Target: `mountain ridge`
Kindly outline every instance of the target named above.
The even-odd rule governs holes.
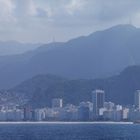
[[[9,88],[14,86],[21,82],[34,76],[40,74],[45,74],[49,73],[51,74],[58,75],[72,79],[90,78],[91,79],[108,77],[112,75],[119,74],[125,67],[133,65],[140,65],[140,58],[139,54],[140,48],[140,42],[139,38],[140,34],[140,29],[129,25],[119,25],[105,30],[93,33],[88,36],[76,38],[69,41],[60,43],[58,42],[45,45],[33,51],[16,56],[1,57],[0,64],[0,88]]]
[[[41,45],[43,44],[39,43],[22,43],[17,41],[11,40],[7,41],[0,41],[0,56],[15,55],[21,54],[26,52],[29,51],[33,50],[37,48]]]
[[[105,90],[106,97],[106,101],[111,101],[117,104],[130,105],[134,104],[134,94],[136,90],[140,89],[140,65],[138,66],[131,66],[126,68],[118,75],[113,76],[108,78],[100,79],[75,79],[71,80],[66,78],[54,75],[49,74],[45,75],[38,75],[21,83],[13,88],[10,89],[5,92],[1,92],[0,94],[3,98],[7,98],[9,104],[9,102],[12,102],[21,104],[24,103],[29,104],[36,108],[40,107],[51,106],[51,100],[54,98],[61,98],[64,100],[64,104],[69,104],[71,103],[77,105],[81,102],[84,101],[91,101],[92,95],[91,97],[92,90],[99,89]],[[4,93],[8,93],[9,97],[5,97]]]

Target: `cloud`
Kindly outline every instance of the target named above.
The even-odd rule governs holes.
[[[37,13],[36,6],[33,0],[14,0],[15,8],[15,16],[18,16],[19,18],[22,17],[35,16]]]
[[[113,0],[109,0],[105,1],[99,0],[96,4],[96,8],[94,9],[97,9],[96,13],[96,17],[94,18],[97,18],[99,20],[107,20],[105,21],[111,20],[129,17],[129,16],[134,15],[138,12],[140,12],[139,5],[140,5],[140,1],[136,0],[126,0],[128,1],[124,0],[116,0],[118,1]]]
[[[74,37],[91,33],[91,32],[109,27],[113,25],[127,23],[131,20],[134,25],[140,26],[140,20],[139,22],[140,14],[140,1],[138,0],[80,0],[0,0],[0,38],[4,40],[11,40],[11,39],[23,41],[38,42],[45,42],[50,41],[53,36],[55,36],[56,40],[62,41],[67,40]]]
[[[81,11],[82,10],[86,3],[86,1],[84,0],[71,0],[65,7],[66,10],[68,14],[72,15],[76,13],[74,12]]]
[[[11,0],[0,0],[0,21],[3,22],[7,21],[8,22],[11,20],[13,20],[13,14],[14,6]]]

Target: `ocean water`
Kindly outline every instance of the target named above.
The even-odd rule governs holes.
[[[131,124],[122,124],[124,125],[118,124],[0,124],[0,140],[140,140],[140,126],[138,123],[137,125],[135,124],[129,125]]]

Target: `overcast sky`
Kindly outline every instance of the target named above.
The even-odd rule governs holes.
[[[97,30],[101,30],[118,24],[127,24],[131,23],[139,28],[140,24],[140,0],[0,0],[0,40],[15,40],[25,42],[49,42],[53,40],[54,37],[56,41],[65,41],[75,37],[83,35],[87,35]]]

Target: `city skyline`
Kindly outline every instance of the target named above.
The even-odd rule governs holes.
[[[140,108],[138,105],[139,101],[140,103],[140,98],[137,98],[137,101],[135,100],[138,95],[139,97],[139,90],[137,90],[134,94],[134,105],[129,106],[125,106],[113,103],[113,102],[105,100],[105,91],[100,89],[96,89],[91,92],[91,101],[84,101],[79,103],[79,105],[67,104],[63,105],[63,99],[61,98],[53,98],[52,101],[52,107],[34,108],[29,104],[23,106],[15,105],[2,105],[1,103],[0,110],[0,121],[75,121],[82,121],[84,122],[89,121],[93,122],[94,121],[110,121],[119,122],[123,121],[128,122],[135,122],[140,120]]]

